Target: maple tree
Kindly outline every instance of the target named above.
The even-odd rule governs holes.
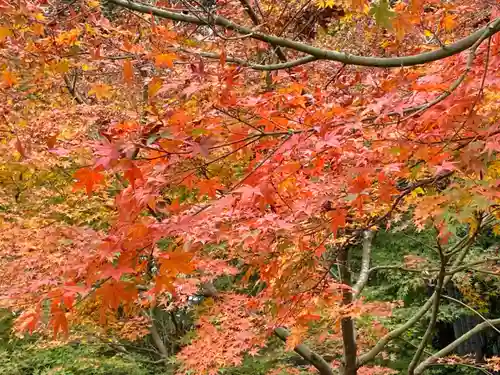
[[[412,354],[408,374],[420,374],[437,363],[456,363],[456,358],[443,359],[472,334],[499,324],[499,319],[487,319],[433,355],[424,353],[433,333],[447,285],[472,267],[496,274],[494,252],[480,254],[470,251],[484,230],[498,232],[499,160],[500,11],[498,2],[413,0],[394,2],[384,0],[302,1],[144,1],[124,0],[36,1],[20,0],[13,4],[0,0],[0,33],[2,137],[0,167],[2,224],[1,304],[22,311],[17,321],[18,330],[49,330],[68,335],[72,324],[111,325],[119,335],[150,334],[164,361],[170,353],[157,337],[153,310],[184,308],[203,285],[211,291],[197,318],[195,339],[178,350],[179,372],[216,373],[220,368],[240,364],[245,354],[256,355],[273,332],[321,374],[386,374],[394,371],[376,364],[392,342],[423,321],[426,329]],[[383,323],[402,304],[398,301],[367,301],[364,291],[374,273],[389,270],[430,274],[435,283],[432,294],[411,317],[390,331]],[[408,227],[436,231],[431,256],[425,260],[412,255],[389,264],[372,264],[374,238],[381,232],[397,234]],[[336,344],[337,357],[331,362],[302,342],[321,342],[327,338]],[[225,274],[234,281],[230,288],[216,291],[212,285]],[[125,326],[115,322],[118,309],[131,321]],[[485,365],[495,370],[498,361],[494,358]]]

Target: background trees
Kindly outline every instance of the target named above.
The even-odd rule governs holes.
[[[2,212],[2,304],[21,315],[16,319],[16,329],[63,335],[96,337],[127,357],[137,350],[148,365],[165,365],[174,354],[177,373],[215,373],[239,365],[250,356],[265,356],[277,348],[277,337],[321,374],[423,373],[436,364],[495,370],[497,352],[487,353],[485,343],[497,340],[494,294],[497,256],[493,239],[497,231],[499,34],[498,3],[484,2],[293,1],[144,2],[126,0],[21,2],[1,5],[2,83]],[[447,329],[446,320],[455,325],[452,333],[437,335],[443,341],[430,346],[436,331]],[[474,361],[450,356],[472,351],[478,355]],[[267,361],[263,370],[282,371]]]

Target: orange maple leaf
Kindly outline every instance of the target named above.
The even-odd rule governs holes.
[[[40,319],[40,313],[38,312],[26,312],[21,315],[16,321],[16,325],[19,330],[23,331],[27,330],[31,334],[33,333]]]
[[[192,262],[193,254],[189,252],[177,251],[172,252],[162,253],[160,256],[161,269],[161,273],[165,275],[166,274],[172,276],[177,276],[177,274],[190,274],[194,269],[194,265]]]
[[[133,68],[132,63],[130,60],[125,60],[123,66],[123,73],[124,81],[128,84],[132,83],[134,74],[133,72]]]
[[[101,168],[94,169],[92,168],[82,168],[75,172],[74,177],[77,181],[73,187],[73,191],[77,191],[77,190],[85,188],[88,195],[90,196],[92,193],[94,185],[102,183],[104,180],[104,176],[100,172]]]
[[[172,68],[174,64],[174,60],[178,57],[176,55],[171,53],[157,55],[155,55],[155,63],[156,67],[161,67],[159,68],[165,67]]]
[[[216,197],[217,189],[222,189],[225,187],[220,183],[218,178],[212,178],[214,179],[207,180],[203,180],[199,181],[197,186],[199,190],[198,195],[200,197],[206,195],[207,195],[212,199]]]
[[[94,95],[99,99],[103,99],[108,98],[112,96],[111,86],[104,84],[94,84],[88,94],[90,95]]]
[[[119,281],[113,281],[115,280],[105,283],[97,290],[96,295],[100,296],[105,303],[106,303],[108,307],[115,310],[119,307],[121,303],[125,303],[134,301],[137,297],[137,290],[133,284],[129,282]]]
[[[112,264],[108,264],[102,269],[101,273],[102,272],[100,276],[104,279],[110,277],[117,281],[119,281],[124,274],[129,274],[134,272],[135,271],[131,267],[121,266],[116,267]]]
[[[65,312],[59,307],[58,306],[52,308],[52,315],[51,322],[53,326],[54,334],[54,338],[56,338],[59,331],[62,331],[67,338],[68,334],[68,323]]]
[[[16,76],[11,72],[7,70],[4,70],[2,73],[2,77],[3,81],[7,87],[13,87],[18,81]]]
[[[16,141],[15,146],[16,149],[23,158],[26,158],[26,153],[24,148],[19,138],[17,137]]]
[[[135,184],[137,180],[143,180],[143,176],[141,171],[137,166],[132,163],[127,163],[125,166],[124,173],[124,177],[128,180],[134,190],[136,185],[137,184]]]
[[[444,16],[442,20],[442,26],[444,27],[445,31],[449,32],[453,30],[456,26],[457,22],[456,21],[456,15],[454,15],[448,14]]]
[[[340,210],[336,210],[331,212],[330,214],[331,220],[331,224],[330,222],[332,232],[334,237],[336,237],[339,228],[345,227],[346,223],[346,216],[347,214],[345,210],[341,209]]]

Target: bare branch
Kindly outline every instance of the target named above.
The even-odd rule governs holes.
[[[466,264],[462,265],[451,270],[447,272],[447,275],[454,275],[454,274],[465,270],[470,269],[475,266],[478,265],[489,262],[493,262],[500,261],[500,257],[497,257],[493,258],[488,258],[482,259]],[[481,270],[477,270],[475,271],[482,272]]]
[[[361,269],[359,277],[356,283],[353,288],[354,292],[354,296],[356,297],[360,294],[367,282],[369,278],[370,273],[371,253],[372,245],[374,234],[372,230],[366,230],[363,234],[363,243],[362,258]]]
[[[234,64],[260,71],[270,71],[287,69],[306,64],[313,61],[318,60],[313,56],[308,56],[293,60],[285,62],[274,64],[256,64],[246,60],[234,57],[227,57],[226,60],[227,63]],[[213,59],[220,60],[221,55],[217,53],[203,52],[194,51],[183,49],[181,51],[186,53],[195,54],[202,57]]]
[[[486,318],[480,313],[478,311],[467,304],[463,302],[452,297],[446,295],[442,295],[443,298],[450,300],[459,304],[465,307],[470,310],[477,315],[484,321],[488,323],[489,323],[489,320]],[[491,328],[495,330],[496,332],[500,333],[500,330],[496,328],[493,324],[490,324]]]
[[[76,84],[78,72],[76,71],[75,71],[73,76],[73,80],[71,83],[70,79],[67,74],[64,74],[63,77],[66,87],[68,91],[78,104],[85,104],[85,101],[76,89]]]
[[[473,46],[478,40],[487,38],[495,34],[500,31],[500,18],[496,19],[488,25],[460,40],[443,48],[438,49],[434,51],[402,57],[394,57],[386,58],[358,56],[336,51],[323,49],[303,43],[253,30],[247,27],[237,24],[222,16],[211,15],[210,19],[188,15],[176,12],[169,11],[156,7],[127,0],[109,0],[109,2],[141,13],[145,13],[154,15],[158,17],[177,21],[201,25],[211,24],[223,27],[243,35],[252,34],[251,38],[282,47],[305,53],[318,59],[323,60],[339,61],[348,65],[353,65],[379,67],[399,67],[419,65],[443,59],[444,58],[455,55]]]
[[[249,1],[250,0],[240,0],[240,2],[249,16],[255,26],[257,26],[261,24],[261,23],[257,14],[252,7]],[[287,61],[287,57],[283,51],[280,47],[273,44],[271,44],[274,50],[280,61],[285,62]]]
[[[500,318],[498,319],[489,320],[479,324],[455,340],[444,348],[434,354],[419,364],[415,370],[414,374],[419,375],[423,373],[427,368],[435,363],[438,359],[443,357],[451,353],[456,348],[461,344],[470,339],[474,335],[486,329],[491,327],[491,324],[495,326],[500,325]]]
[[[294,351],[314,366],[318,370],[321,375],[334,375],[333,370],[323,357],[312,351],[304,344],[298,344],[294,349]],[[279,327],[273,330],[277,337],[286,342],[287,338],[290,334],[285,328]]]
[[[366,353],[358,357],[358,367],[363,365],[372,360],[382,351],[389,342],[398,337],[417,323],[427,312],[433,305],[436,297],[437,299],[437,294],[435,290],[432,295],[410,319],[400,326],[391,331],[381,338],[373,348]],[[460,252],[452,265],[453,268],[457,268],[462,263],[469,252],[472,242],[467,242],[466,240],[460,248]],[[491,219],[489,216],[480,220],[480,223],[471,237],[474,238],[482,226],[487,225]],[[445,287],[452,278],[454,276],[447,273],[443,280],[443,287]],[[418,374],[419,365],[415,370],[415,374]]]
[[[440,305],[442,292],[443,290],[446,271],[446,266],[448,259],[444,255],[442,251],[441,247],[439,247],[440,265],[440,270],[438,275],[436,288],[434,292],[435,296],[432,307],[431,318],[428,325],[426,330],[414,355],[409,365],[408,372],[409,375],[413,375],[416,367],[419,362],[422,355],[428,342],[432,335],[434,328],[436,324]]]

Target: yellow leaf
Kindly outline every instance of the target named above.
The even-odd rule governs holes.
[[[87,93],[90,95],[94,95],[99,99],[108,98],[112,96],[111,86],[104,84],[97,84],[92,86],[92,89]]]
[[[294,177],[290,177],[282,181],[278,186],[278,190],[282,193],[283,193],[287,191],[289,192],[295,190],[296,186],[296,180]]]
[[[307,332],[307,328],[302,326],[296,326],[291,329],[291,333],[289,337],[287,337],[286,344],[286,350],[293,351],[296,346],[300,344],[303,338]]]
[[[154,77],[150,82],[148,86],[148,94],[149,98],[151,98],[155,96],[158,92],[162,86],[163,83],[161,79],[157,77]]]
[[[63,60],[53,64],[51,68],[56,72],[59,73],[63,74],[68,72],[69,70],[69,62],[67,59],[63,59]]]
[[[500,177],[500,161],[494,161],[488,166],[487,177],[494,178],[498,178],[499,175]]]
[[[45,21],[46,18],[45,17],[42,13],[38,13],[35,15],[35,19],[39,21]]]
[[[96,35],[96,32],[94,28],[90,25],[86,23],[85,26],[85,30],[88,34],[92,35]]]
[[[37,23],[32,26],[32,31],[35,35],[42,36],[44,33],[44,28],[43,24]]]
[[[12,35],[12,31],[9,28],[2,26],[0,28],[0,41],[2,41],[8,37]]]
[[[91,8],[95,8],[99,6],[100,5],[100,1],[96,0],[89,0],[88,2],[88,6]]]
[[[66,46],[70,46],[78,44],[78,40],[77,40],[81,32],[77,29],[72,29],[66,32],[63,32],[56,37],[56,43],[59,45]]]
[[[425,191],[420,187],[419,187],[415,189],[414,189],[410,195],[413,197],[417,197],[420,196],[425,195]]]
[[[383,49],[384,48],[388,47],[391,43],[392,42],[388,40],[384,40],[380,42],[380,45]]]
[[[167,53],[169,54],[164,54],[156,55],[155,58],[155,65],[158,67],[166,67],[171,68],[173,67],[173,63],[176,58],[176,55],[171,53]]]
[[[424,30],[424,35],[427,37],[432,37],[433,35],[433,33],[429,30],[425,29],[427,30]]]

